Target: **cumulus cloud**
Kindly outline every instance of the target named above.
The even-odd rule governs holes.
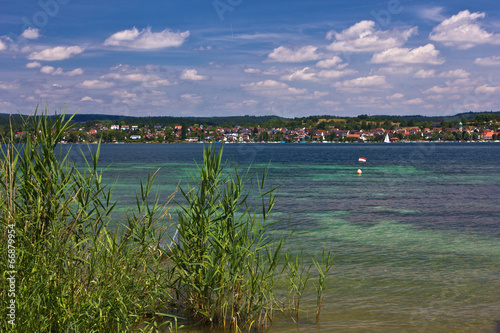
[[[333,56],[332,58],[326,59],[319,61],[316,65],[316,67],[323,68],[330,68],[335,66],[341,63],[342,61],[342,59],[338,56]]]
[[[40,70],[40,72],[46,74],[50,74],[54,72],[55,68],[51,66],[43,66]]]
[[[3,51],[7,49],[7,45],[0,39],[0,51]]]
[[[90,89],[103,89],[112,87],[116,84],[112,83],[114,82],[95,80],[86,80],[79,84],[80,87]]]
[[[30,27],[23,31],[22,35],[20,36],[26,39],[36,39],[40,37],[39,30],[39,29],[30,28]]]
[[[376,30],[374,21],[369,20],[365,20],[355,24],[349,28],[338,33],[331,30],[327,35],[327,39],[330,39],[334,36],[336,40],[333,43],[327,46],[327,49],[338,52],[374,52],[402,46],[412,35],[417,33],[418,29],[416,26],[406,30],[388,30],[386,31]]]
[[[349,75],[356,74],[358,71],[350,69],[345,69],[347,70],[323,70],[318,73],[317,74],[318,77],[328,79],[334,79],[342,77]]]
[[[112,68],[112,72],[101,76],[100,78],[104,80],[114,80],[126,82],[140,82],[143,87],[153,88],[159,86],[168,86],[173,84],[167,79],[163,76],[164,72],[158,66],[154,66],[148,65],[144,67],[132,67],[125,65],[120,65]]]
[[[0,81],[0,89],[8,90],[17,89],[19,88],[19,85],[16,83],[10,82]]]
[[[485,17],[485,13],[475,12],[477,13],[472,13],[467,10],[465,10],[443,21],[433,29],[429,37],[431,40],[443,43],[444,45],[461,49],[468,49],[481,44],[500,44],[500,34],[489,33],[480,26],[476,21]]]
[[[198,103],[202,102],[202,98],[200,95],[194,94],[185,94],[181,95],[181,97],[182,99],[192,103]]]
[[[423,102],[422,98],[414,98],[416,99],[412,99],[405,101],[403,101],[402,104],[409,105],[417,105],[424,104],[424,100]]]
[[[414,69],[410,66],[391,66],[389,67],[382,67],[378,69],[378,73],[383,74],[397,75],[400,74],[407,74],[411,73]]]
[[[406,48],[393,48],[374,54],[371,60],[371,63],[382,63],[405,64],[417,64],[417,63],[438,65],[439,64],[443,64],[446,60],[439,58],[439,51],[435,49],[434,44],[428,44],[414,49]]]
[[[496,94],[500,93],[500,87],[494,87],[486,85],[482,85],[475,89],[475,93],[479,95],[487,95]]]
[[[313,60],[317,60],[320,56],[316,52],[318,48],[313,46],[305,46],[298,49],[293,50],[283,46],[274,49],[268,56],[268,60],[272,62],[304,62]]]
[[[465,93],[471,90],[471,88],[469,87],[465,87],[448,85],[446,86],[434,86],[430,88],[423,91],[424,94],[458,94]]]
[[[375,106],[379,107],[383,106],[384,101],[383,101],[381,97],[371,96],[358,96],[360,97],[350,98],[346,99],[346,103],[357,107],[363,107],[372,108]],[[390,107],[390,105],[389,105],[385,107]]]
[[[476,58],[474,62],[475,64],[483,66],[499,66],[500,64],[500,56],[492,56],[490,57],[480,58]]]
[[[207,80],[208,78],[207,76],[199,75],[195,69],[185,69],[182,73],[180,77],[181,79],[186,80],[191,80],[196,81],[203,80]]]
[[[74,76],[83,74],[84,73],[83,69],[79,68],[72,70],[73,71],[64,72],[62,68],[58,67],[60,68],[55,69],[54,67],[50,66],[43,66],[40,70],[41,73],[55,75]]]
[[[70,76],[81,75],[85,72],[84,71],[82,68],[77,68],[73,70],[68,72],[65,72],[64,75]]]
[[[435,76],[435,70],[426,70],[422,69],[420,70],[414,74],[414,78],[423,78],[421,79],[430,78],[434,78]]]
[[[28,57],[29,60],[33,60],[52,61],[61,60],[69,58],[74,55],[82,53],[84,49],[78,46],[62,47],[64,46],[58,46],[53,48],[49,48],[38,52],[31,53]]]
[[[253,82],[245,84],[240,84],[244,89],[250,92],[261,95],[270,96],[282,96],[299,95],[307,93],[307,89],[299,89],[289,86],[285,83],[280,82],[273,80],[263,80],[265,81]]]
[[[245,68],[244,71],[246,73],[253,74],[257,74],[261,73],[261,70],[260,69],[252,68]]]
[[[443,21],[445,18],[442,14],[444,7],[426,7],[417,10],[417,15],[422,18],[428,20],[439,22]]]
[[[156,49],[170,47],[176,47],[182,45],[190,34],[189,31],[181,32],[173,32],[168,29],[156,33],[151,31],[151,28],[149,27],[140,31],[134,27],[132,29],[120,31],[113,34],[104,42],[104,46],[114,46],[126,48],[143,50]]]
[[[317,81],[319,80],[315,77],[315,73],[311,72],[308,72],[309,68],[310,67],[305,67],[305,68],[298,70],[295,71],[288,75],[285,75],[281,77],[282,80],[291,81],[301,80],[304,81]]]
[[[386,99],[391,101],[396,100],[398,100],[404,98],[405,95],[401,93],[394,93],[393,95],[389,96],[386,97]]]
[[[41,67],[41,64],[38,62],[30,62],[26,64],[26,68],[37,68]]]
[[[379,75],[372,75],[374,76],[361,77],[350,80],[335,83],[333,86],[340,89],[349,90],[353,92],[360,92],[367,89],[380,88],[385,88],[389,87],[386,81],[386,77]]]
[[[470,73],[462,69],[455,69],[457,70],[452,70],[444,72],[439,75],[439,77],[456,78],[468,78],[470,74]]]
[[[103,100],[101,99],[95,99],[88,96],[83,97],[80,101],[81,102],[88,102],[103,103]]]

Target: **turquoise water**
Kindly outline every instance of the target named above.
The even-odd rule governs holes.
[[[315,321],[314,290],[309,290],[298,325],[283,318],[275,321],[269,332],[309,331],[334,332],[500,332],[500,143],[458,143],[449,144],[237,144],[225,146],[225,158],[242,170],[250,166],[254,169],[267,167],[269,171],[268,181],[269,185],[280,185],[275,213],[277,219],[291,219],[282,227],[298,229],[289,246],[311,256],[319,256],[323,247],[332,251],[336,259],[319,326]],[[190,173],[195,171],[195,161],[200,162],[203,144],[184,144],[162,145],[135,144],[131,145],[102,145],[101,165],[110,167],[105,171],[105,179],[115,184],[116,198],[120,197],[121,212],[134,203],[135,192],[139,190],[139,179],[145,180],[148,173],[158,171],[155,186],[162,200],[166,200],[179,183],[184,187],[189,181]],[[367,158],[367,163],[357,163],[360,156]],[[72,158],[77,161],[81,158],[75,153]],[[356,172],[359,167],[363,172],[360,177]]]

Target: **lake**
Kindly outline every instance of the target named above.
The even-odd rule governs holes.
[[[286,319],[277,319],[269,332],[311,331],[343,332],[500,332],[500,143],[399,143],[395,144],[229,144],[224,146],[224,158],[238,165],[238,169],[268,167],[268,184],[280,186],[274,213],[277,218],[290,218],[283,228],[298,229],[290,245],[295,250],[303,249],[306,255],[319,256],[323,248],[331,250],[335,258],[319,326],[315,322],[314,295],[309,295],[298,325]],[[139,179],[145,180],[149,172],[158,170],[155,188],[164,202],[180,181],[186,187],[196,162],[201,162],[203,144],[103,144],[101,150],[100,164],[108,167],[104,178],[115,185],[115,198],[120,197],[121,212],[134,203],[135,191],[139,191]],[[358,157],[366,157],[367,163],[358,163]],[[72,159],[79,161],[79,157],[73,149]]]

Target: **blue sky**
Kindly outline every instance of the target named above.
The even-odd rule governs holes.
[[[370,1],[290,0],[212,0],[156,1],[0,0],[0,112],[30,114],[38,104],[48,105],[51,110],[68,108],[69,112],[117,114],[133,116],[186,116],[275,115],[286,117],[317,115],[356,116],[360,114],[413,115],[452,115],[460,112],[500,110],[500,7],[494,1],[435,1],[429,2],[405,0]]]

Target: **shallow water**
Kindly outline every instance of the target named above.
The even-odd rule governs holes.
[[[265,167],[269,169],[268,184],[280,185],[275,213],[276,218],[291,218],[288,227],[298,229],[290,246],[308,255],[319,256],[323,247],[334,252],[335,262],[319,325],[315,321],[315,305],[312,289],[308,295],[298,325],[285,319],[276,319],[269,332],[312,331],[329,332],[500,332],[500,143],[420,143],[416,144],[234,144],[225,146],[225,158],[237,164],[239,169]],[[134,203],[135,191],[139,190],[139,179],[146,179],[148,172],[158,171],[155,186],[163,201],[174,191],[179,181],[186,186],[191,173],[195,171],[195,161],[201,162],[203,144],[150,144],[108,145],[101,148],[101,165],[108,166],[105,179],[115,184],[116,198],[120,197],[121,210]],[[357,163],[360,156],[367,158],[367,163]],[[72,158],[77,161],[81,159],[75,151]],[[359,167],[363,172],[360,177],[356,172]]]

